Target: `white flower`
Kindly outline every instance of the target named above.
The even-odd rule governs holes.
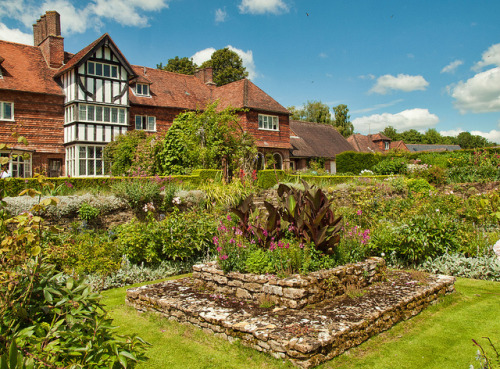
[[[172,201],[173,204],[180,205],[181,203],[180,197],[174,197]]]

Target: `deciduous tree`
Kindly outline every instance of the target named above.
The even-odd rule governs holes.
[[[353,124],[350,121],[349,110],[345,104],[341,104],[333,107],[334,115],[334,126],[344,137],[348,137],[353,134],[354,130]]]
[[[201,68],[212,67],[213,69],[213,80],[218,87],[247,77],[248,73],[243,65],[243,62],[239,55],[235,52],[226,47],[227,48],[219,49],[212,54],[211,59],[205,62],[201,66]]]
[[[184,74],[189,75],[193,75],[195,72],[197,67],[193,60],[186,57],[179,58],[177,55],[175,58],[169,59],[167,65],[163,66],[162,63],[157,64],[157,69],[160,69],[176,73]]]

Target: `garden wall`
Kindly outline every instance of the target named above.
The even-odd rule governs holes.
[[[386,264],[384,258],[372,257],[360,263],[343,265],[332,269],[313,272],[306,275],[293,275],[287,278],[278,278],[274,275],[267,275],[245,274],[237,272],[230,272],[226,274],[216,266],[215,262],[193,266],[193,278],[207,288],[226,295],[230,295],[260,303],[264,301],[288,308],[299,309],[307,305],[316,303],[345,293],[348,288],[362,288],[382,280],[386,273]]]

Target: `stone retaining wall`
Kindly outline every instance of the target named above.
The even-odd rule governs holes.
[[[431,276],[424,282],[414,280],[403,272],[394,272],[389,281],[367,287],[364,295],[355,299],[340,297],[324,301],[317,306],[305,309],[276,308],[255,310],[242,301],[239,308],[234,308],[234,301],[226,300],[222,295],[217,297],[207,294],[203,296],[188,283],[189,279],[169,281],[154,285],[144,286],[128,290],[126,302],[140,311],[149,311],[157,313],[171,320],[194,325],[215,336],[230,340],[239,339],[242,344],[271,355],[280,359],[285,359],[302,368],[310,368],[330,359],[363,342],[369,338],[391,327],[399,321],[410,318],[418,313],[441,296],[454,291],[454,278],[446,276]]]
[[[383,258],[373,257],[362,262],[340,266],[333,269],[313,272],[305,276],[296,274],[286,278],[278,278],[274,275],[265,275],[245,274],[237,272],[230,272],[226,274],[216,266],[215,262],[193,266],[193,277],[208,288],[217,292],[261,303],[265,301],[280,306],[296,309],[344,294],[349,287],[362,288],[382,280],[386,273],[386,264]]]

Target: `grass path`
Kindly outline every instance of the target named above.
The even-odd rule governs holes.
[[[457,293],[446,297],[417,316],[394,327],[318,368],[399,368],[403,369],[446,368],[469,368],[471,363],[478,367],[475,357],[477,349],[473,345],[471,339],[475,339],[486,347],[487,343],[482,337],[488,336],[500,347],[500,283],[457,278],[456,286]],[[281,361],[238,344],[232,344],[194,327],[178,324],[151,314],[139,314],[133,309],[124,304],[126,287],[103,292],[105,302],[115,325],[120,326],[119,332],[128,334],[135,333],[154,345],[147,351],[148,361],[137,366],[138,369],[149,369],[248,368],[292,368],[291,364]]]

